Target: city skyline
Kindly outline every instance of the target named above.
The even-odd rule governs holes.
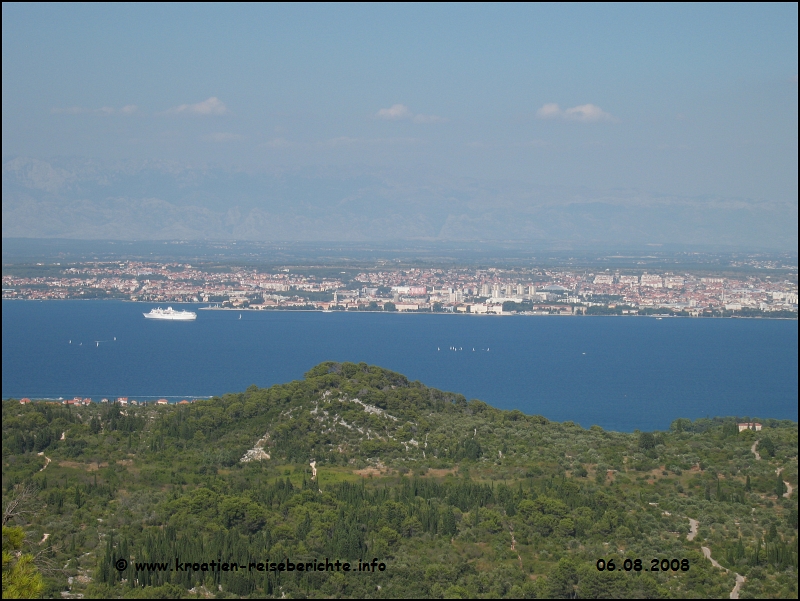
[[[487,314],[548,314],[571,315],[604,314],[632,315],[660,313],[695,317],[708,316],[795,317],[798,308],[796,275],[776,271],[774,262],[748,257],[749,270],[733,275],[720,268],[685,274],[676,269],[605,269],[599,263],[592,267],[475,268],[445,266],[397,267],[388,264],[338,271],[335,267],[267,268],[144,261],[129,260],[5,265],[3,277],[3,300],[112,299],[145,302],[214,303],[214,308],[265,310],[283,309],[318,310],[369,310]]]

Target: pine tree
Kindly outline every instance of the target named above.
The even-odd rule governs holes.
[[[39,596],[44,586],[42,577],[34,563],[32,555],[20,552],[25,535],[22,528],[2,526],[2,598],[33,598]]]

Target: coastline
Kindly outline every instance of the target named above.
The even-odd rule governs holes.
[[[219,400],[225,395],[236,394],[231,392],[211,396],[203,395],[166,396],[150,395],[108,395],[108,405],[116,404],[114,399],[122,397],[129,401],[134,400],[139,401],[138,406],[156,406],[156,401],[160,399],[168,400],[167,405],[158,406],[179,406],[180,400],[171,401],[170,399],[189,400],[190,403]],[[715,415],[695,419],[718,420],[733,419],[739,421],[743,419],[753,422],[767,422],[771,421],[786,422],[797,424],[797,420],[775,417],[760,416]],[[67,399],[60,397],[47,397],[45,398],[29,398],[30,403],[66,404]],[[599,427],[595,425],[584,427],[574,420],[557,420],[546,418],[548,422],[561,425],[566,424],[576,425],[586,431]],[[485,403],[489,407],[498,411],[510,413],[514,411],[518,411],[528,417],[544,417],[536,414],[529,414],[516,409],[506,409]],[[21,400],[16,397],[3,397],[0,402],[17,403]],[[617,430],[603,428],[604,431],[609,433],[630,434],[633,431]],[[670,432],[669,428],[648,430],[655,433],[665,433]],[[678,416],[671,421],[682,420],[693,421],[692,418]],[[98,401],[91,401],[89,406],[105,404]]]
[[[334,311],[318,309],[262,309],[240,308],[221,308],[197,307],[197,310],[201,310],[267,313],[290,312],[303,313],[382,314],[415,315],[469,316],[474,317],[552,317],[611,318],[625,318],[688,319],[749,319],[797,321],[798,317],[734,316],[700,316],[696,317],[683,315],[640,315],[636,314],[624,315],[594,315],[572,314],[557,314],[526,312],[516,313],[477,313],[455,312],[409,311]]]
[[[693,316],[685,315],[655,314],[647,315],[634,314],[620,315],[613,314],[609,315],[557,314],[531,312],[471,313],[456,311],[393,311],[339,310],[335,311],[320,309],[267,309],[197,306],[202,303],[187,301],[133,301],[129,299],[114,298],[110,299],[106,298],[46,299],[29,299],[7,298],[3,302],[81,302],[118,302],[159,306],[163,304],[194,306],[197,310],[210,311],[229,311],[265,313],[271,312],[325,313],[421,315],[439,315],[485,317],[555,317],[618,318],[633,318],[680,319],[732,319],[797,321],[799,317],[773,317],[766,315]]]

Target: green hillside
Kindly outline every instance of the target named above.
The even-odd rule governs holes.
[[[493,408],[481,402],[427,387],[388,370],[364,364],[324,363],[307,372],[304,380],[178,406],[61,405],[50,403],[3,402],[3,593],[27,555],[43,576],[43,597],[439,597],[581,598],[618,597],[728,598],[741,574],[740,597],[797,598],[797,422],[762,419],[763,430],[738,432],[736,417],[675,421],[668,432],[620,434]],[[289,560],[295,569],[278,571],[278,563]],[[115,565],[121,558],[129,562],[120,572]],[[719,567],[704,557],[704,547]]]

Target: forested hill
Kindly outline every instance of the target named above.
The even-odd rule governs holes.
[[[734,588],[744,597],[797,597],[797,422],[761,419],[762,431],[737,431],[737,417],[675,421],[668,432],[616,433],[493,408],[481,402],[412,382],[400,374],[369,365],[326,362],[311,369],[303,380],[182,405],[122,407],[118,405],[65,406],[44,402],[3,404],[4,597],[11,567],[29,555],[42,576],[43,596],[130,597],[305,597],[727,597]],[[261,571],[257,565],[288,560],[294,563],[349,562],[353,571]],[[202,564],[220,560],[245,566],[237,571],[202,569]],[[361,559],[384,566],[358,572]],[[199,567],[176,570],[177,559]],[[25,542],[12,536],[21,529]]]

